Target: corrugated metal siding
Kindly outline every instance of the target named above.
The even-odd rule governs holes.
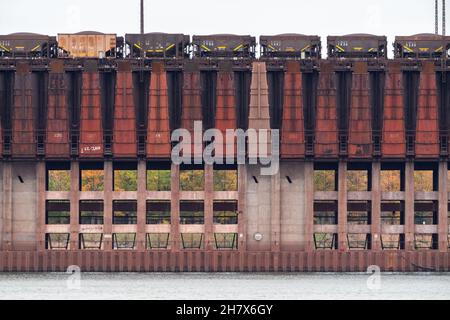
[[[334,158],[338,156],[338,130],[336,98],[336,79],[332,64],[329,62],[321,62],[321,71],[319,75],[318,94],[317,110],[316,129],[316,134],[315,155],[320,158]]]
[[[437,89],[435,69],[433,63],[425,62],[423,68],[420,78],[419,97],[417,119],[416,145],[416,157],[421,157],[428,158],[433,157],[435,158],[439,156],[439,135],[438,112],[438,108]]]
[[[406,143],[404,113],[403,80],[403,75],[400,69],[400,64],[392,62],[389,66],[386,76],[385,103],[384,114],[382,153],[384,157],[389,157],[400,158],[406,156]]]
[[[298,62],[287,63],[287,71],[285,75],[284,99],[283,117],[281,139],[281,154],[282,158],[303,158],[305,154],[304,114],[303,105],[303,97],[302,74],[300,70],[300,66]]]
[[[82,95],[80,125],[81,129],[80,138],[80,158],[98,157],[102,157],[104,149],[103,144],[103,133],[101,111],[100,93],[99,74],[98,72],[84,72],[82,76]]]

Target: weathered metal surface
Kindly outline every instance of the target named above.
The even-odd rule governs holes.
[[[191,134],[192,139],[194,136],[194,121],[202,122],[202,114],[201,91],[200,71],[196,70],[197,69],[195,64],[191,64],[193,65],[188,66],[184,73],[183,92],[183,99],[181,115],[181,127],[188,130]],[[202,154],[204,150],[194,150],[193,144],[191,147],[191,155],[194,155],[194,151],[198,155]],[[189,149],[188,145],[184,144],[185,149]]]
[[[130,49],[130,53],[131,57],[149,57],[172,58],[172,57],[183,58],[187,57],[187,47],[190,42],[190,38],[188,35],[178,34],[156,33],[149,33],[145,34],[125,34],[125,40]]]
[[[382,156],[389,158],[401,158],[406,156],[406,142],[404,112],[403,75],[400,69],[400,63],[392,62],[388,64],[388,70],[386,76],[385,98],[384,109],[383,137],[382,148]]]
[[[255,37],[239,35],[220,34],[218,35],[212,35],[200,36],[194,35],[193,38],[192,43],[194,47],[194,55],[197,57],[255,57],[255,51],[256,41]]]
[[[444,52],[448,59],[448,51],[450,48],[450,37],[445,37],[433,34],[418,34],[411,36],[396,36],[394,44],[395,54],[395,58],[403,58],[424,59],[441,58]]]
[[[352,94],[350,110],[349,129],[349,158],[372,158],[372,126],[369,85],[369,76],[366,63],[360,62],[355,65],[352,83]]]
[[[114,126],[113,153],[114,157],[123,158],[133,158],[137,156],[136,129],[136,121],[134,100],[133,93],[132,73],[130,67],[124,62],[119,68],[117,73],[115,106],[114,111]]]
[[[330,62],[321,62],[321,71],[319,75],[316,127],[315,150],[315,155],[320,158],[336,158],[338,155],[338,124],[336,100],[336,81],[333,66]]]
[[[450,271],[450,254],[436,251],[409,251],[395,252],[391,251],[377,252],[358,251],[342,252],[325,250],[312,252],[252,252],[242,253],[231,251],[211,251],[191,250],[179,252],[159,251],[140,252],[125,250],[119,250],[110,252],[88,251],[46,251],[42,252],[20,251],[0,252],[0,272],[65,272],[70,265],[79,265],[82,272],[363,272],[367,272],[368,266],[378,265],[382,272],[421,272],[425,271],[446,272]]]
[[[352,35],[338,36],[328,36],[328,57],[333,58],[387,58],[387,38],[384,36],[380,36],[365,34],[350,34]]]
[[[417,119],[416,136],[416,147],[415,152],[417,158],[439,158],[439,135],[438,112],[438,104],[437,93],[436,76],[434,64],[430,62],[424,63],[420,78]]]
[[[217,83],[216,96],[217,102],[215,122],[215,127],[221,131],[224,138],[226,135],[226,130],[228,129],[232,130],[236,129],[237,123],[235,101],[235,88],[234,86],[235,82],[234,73],[230,71],[219,71],[217,75]],[[234,150],[234,154],[236,154],[236,141],[228,141],[224,139],[221,144],[216,150],[215,155],[218,157],[222,157],[225,155],[227,150]],[[217,146],[221,141],[216,141]]]
[[[48,105],[46,138],[45,145],[45,153],[47,158],[70,158],[69,130],[69,109],[67,103],[67,77],[64,73],[62,63],[56,61],[52,63],[49,78]]]
[[[58,45],[63,51],[59,56],[78,58],[93,58],[116,57],[117,54],[116,49],[118,45],[116,34],[105,34],[97,32],[87,31],[89,32],[82,32],[74,34],[58,34]]]
[[[16,158],[34,158],[36,154],[35,132],[36,106],[37,101],[36,96],[37,92],[32,89],[37,87],[37,79],[31,72],[29,64],[26,62],[21,62],[17,64],[17,68],[14,85],[14,104],[12,114],[12,156]]]
[[[80,126],[81,130],[80,135],[79,154],[80,158],[103,157],[104,148],[103,145],[103,135],[102,118],[100,96],[100,81],[98,72],[83,72],[82,79],[82,98],[81,105]]]
[[[13,33],[15,34],[4,35],[0,35],[0,57],[37,57],[52,58],[56,56],[56,37],[52,37],[44,35],[29,33]]]
[[[155,62],[153,64],[150,85],[150,97],[148,117],[147,148],[147,156],[150,158],[170,158],[171,150],[170,144],[171,136],[169,118],[168,89],[167,84],[167,78],[163,63]]]
[[[290,57],[313,58],[321,58],[321,44],[320,37],[316,36],[310,36],[298,34],[279,34],[281,35],[269,36],[260,36],[261,55],[266,58],[277,57]]]
[[[304,129],[303,90],[302,74],[300,70],[300,66],[298,62],[288,62],[285,76],[284,97],[284,102],[281,138],[281,157],[297,159],[305,157],[305,133]]]

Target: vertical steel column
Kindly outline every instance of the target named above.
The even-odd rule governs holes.
[[[46,217],[46,167],[45,162],[39,161],[36,166],[37,180],[36,178],[37,188],[37,205],[36,228],[36,246],[38,251],[45,251],[45,239]]]
[[[372,174],[371,197],[371,227],[372,251],[381,251],[381,188],[381,163],[378,161],[372,163]]]
[[[409,251],[413,250],[414,246],[415,227],[414,222],[414,204],[415,200],[414,179],[414,162],[408,161],[405,165],[405,214],[405,250]]]
[[[140,160],[138,163],[138,167],[137,200],[137,251],[144,251],[146,248],[146,186],[146,171],[147,173],[146,161]]]
[[[305,164],[305,217],[305,240],[306,238],[305,247],[305,251],[310,252],[314,251],[313,233],[314,235],[314,165],[312,161],[306,161]]]
[[[4,162],[3,165],[3,212],[4,216],[3,219],[2,242],[2,250],[4,251],[13,250],[12,243],[12,162]]]
[[[280,252],[281,234],[281,198],[280,193],[281,191],[280,172],[279,170],[277,173],[271,177],[271,193],[272,191],[271,198],[271,252]]]
[[[340,160],[338,168],[338,241],[339,245],[338,249],[341,251],[345,251],[348,250],[347,231],[347,203],[348,199],[347,194],[347,162]]]
[[[247,178],[247,170],[246,165],[238,165],[238,236],[239,240],[238,245],[238,251],[244,252],[247,250],[246,245],[247,233],[247,229],[246,202]]]
[[[172,164],[171,169],[171,235],[170,233],[171,248],[172,252],[176,252],[180,250],[180,242],[181,238],[179,226],[180,224],[180,202],[179,204],[180,196],[180,180],[179,176],[180,172],[180,168],[178,165]]]
[[[213,177],[213,165],[205,165],[205,182],[204,199],[205,231],[205,250],[215,250],[214,244],[214,240],[213,209],[214,188]]]
[[[109,251],[113,250],[112,245],[113,245],[112,241],[113,241],[112,235],[113,231],[113,214],[112,201],[113,179],[113,165],[111,161],[105,161],[104,164],[104,234],[105,232],[104,241],[104,250]]]
[[[448,234],[449,230],[448,225],[448,169],[448,163],[442,160],[439,164],[439,216],[438,220],[439,224],[438,230],[439,246],[439,251],[443,252],[447,252],[448,248]]]
[[[75,161],[71,161],[70,174],[71,183],[70,198],[70,250],[77,250],[79,245],[79,231],[80,227],[79,220],[79,212],[80,190],[80,169],[79,162]]]

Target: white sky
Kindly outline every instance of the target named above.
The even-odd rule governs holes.
[[[191,35],[196,34],[226,33],[259,35],[264,34],[297,33],[321,35],[324,48],[327,35],[339,35],[353,33],[368,33],[389,36],[389,42],[393,42],[395,35],[408,35],[420,33],[434,33],[434,0],[256,0],[146,0],[146,19],[145,32],[155,32],[182,33]],[[53,35],[66,32],[70,33],[89,30],[120,34],[139,32],[139,0],[0,0],[0,34],[7,34],[17,32],[30,32]],[[392,57],[392,46],[389,53]]]

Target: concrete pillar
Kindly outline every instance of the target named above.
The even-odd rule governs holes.
[[[4,162],[3,165],[3,215],[3,225],[2,236],[3,234],[2,243],[2,250],[5,251],[12,250],[12,166],[11,162]]]
[[[146,194],[147,185],[146,176],[147,172],[146,161],[139,160],[138,164],[137,179],[137,234],[136,238],[138,251],[144,251],[146,248]]]
[[[45,162],[39,161],[36,168],[37,176],[36,182],[37,184],[37,204],[36,227],[36,242],[38,251],[45,251],[45,239],[46,217],[46,167]]]
[[[372,164],[372,174],[371,197],[371,218],[372,250],[375,251],[381,251],[381,163],[377,161]]]
[[[280,252],[281,236],[281,204],[280,202],[281,198],[280,194],[281,190],[280,173],[280,169],[275,175],[271,176],[271,252]]]
[[[180,195],[180,178],[179,176],[180,172],[180,168],[178,165],[172,164],[171,169],[171,233],[170,237],[171,245],[171,249],[174,253],[180,250],[180,244],[181,236],[179,231],[180,219],[180,209],[179,205]]]
[[[313,240],[314,230],[314,165],[312,161],[306,161],[305,164],[305,226],[305,251],[310,252],[314,250],[314,244]]]
[[[105,232],[104,241],[104,247],[105,251],[112,251],[112,242],[113,240],[112,235],[113,229],[112,231],[113,215],[112,199],[113,181],[113,163],[110,161],[105,161],[104,164],[104,234]]]
[[[414,249],[414,236],[415,232],[414,217],[414,203],[415,199],[414,180],[414,162],[408,161],[405,165],[405,250],[410,251]]]
[[[439,252],[447,252],[448,248],[448,201],[448,163],[443,161],[439,163],[439,216],[438,220],[439,224],[438,230],[439,234],[438,236],[439,240]]]
[[[340,161],[338,168],[338,241],[339,245],[338,249],[341,251],[345,251],[348,250],[347,231],[347,203],[348,199],[347,194],[347,163],[344,161]]]
[[[204,204],[205,226],[205,250],[214,250],[215,248],[214,243],[214,239],[213,210],[214,186],[213,177],[213,165],[205,165],[205,175]]]
[[[247,218],[246,201],[247,179],[247,169],[245,165],[238,165],[238,250],[242,252],[247,251],[247,242],[246,244],[247,234],[246,230],[247,226]]]
[[[70,244],[69,248],[72,250],[78,249],[79,245],[79,231],[80,227],[79,220],[79,212],[80,190],[80,169],[79,162],[75,161],[71,161],[70,176],[71,185],[70,196]]]

